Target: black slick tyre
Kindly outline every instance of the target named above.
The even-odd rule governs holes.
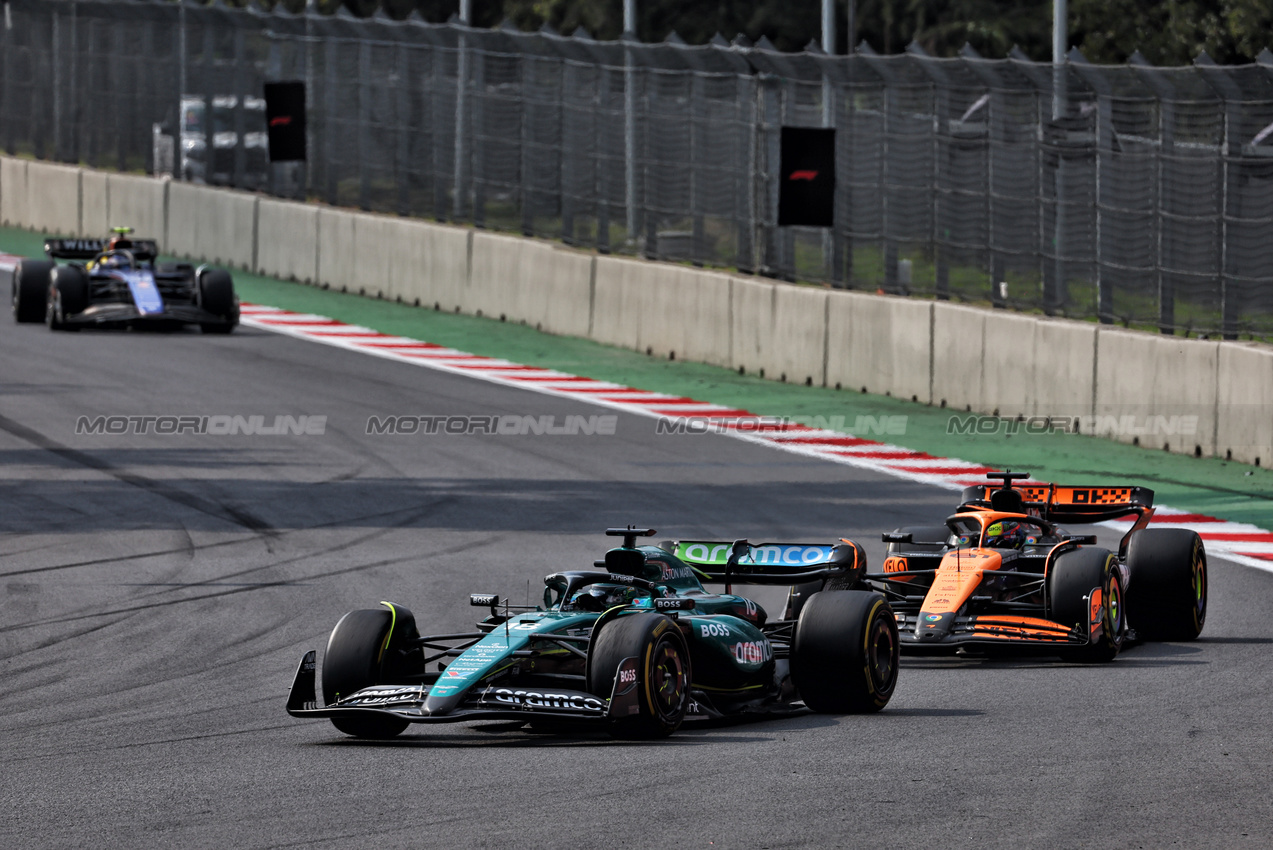
[[[1085,646],[1065,650],[1061,654],[1064,659],[1084,663],[1105,663],[1113,660],[1124,645],[1127,632],[1123,586],[1113,553],[1100,548],[1081,548],[1061,553],[1048,568],[1047,583],[1049,619],[1061,625],[1078,627],[1086,634],[1093,619],[1093,595],[1099,591],[1101,633],[1095,641]]]
[[[223,322],[205,322],[200,325],[202,332],[213,334],[229,334],[237,324],[238,312],[231,276],[227,271],[220,269],[205,269],[197,277],[198,304],[204,311],[224,320]]]
[[[610,732],[618,738],[645,739],[666,737],[676,731],[683,722],[690,703],[691,671],[690,653],[684,637],[674,621],[661,614],[650,612],[622,616],[604,626],[589,649],[588,674],[589,691],[606,700],[613,694],[616,674],[622,661],[627,658],[637,658],[638,714],[612,721]]]
[[[49,284],[49,276],[56,264],[50,261],[32,260],[24,260],[19,263],[14,271],[12,283],[11,302],[15,323],[38,323],[45,320],[47,295]]]
[[[890,701],[897,682],[900,646],[895,616],[882,594],[866,591],[823,591],[813,595],[805,602],[797,623],[790,658],[792,679],[800,696],[809,708],[820,713],[867,713],[879,711]]]
[[[1203,541],[1195,531],[1184,529],[1146,529],[1134,533],[1129,541],[1126,562],[1129,570],[1128,619],[1140,638],[1147,640],[1172,641],[1187,641],[1196,639],[1202,631],[1206,617],[1208,589],[1206,556]]]
[[[365,609],[348,612],[337,624],[331,633],[323,659],[322,682],[324,701],[329,705],[339,698],[380,682],[383,656],[393,617],[389,610]],[[370,714],[366,717],[331,717],[333,725],[342,732],[359,738],[389,738],[398,735],[408,726],[408,722],[387,716]]]
[[[45,318],[50,330],[77,331],[79,327],[66,321],[67,317],[81,312],[88,307],[89,296],[87,280],[83,272],[74,266],[54,266],[49,275],[48,296]]]

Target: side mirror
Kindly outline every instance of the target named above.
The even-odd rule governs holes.
[[[1071,535],[1066,538],[1066,542],[1071,542],[1083,545],[1093,545],[1097,544],[1097,539],[1096,535]]]
[[[913,542],[913,535],[908,532],[889,532],[882,534],[882,541],[886,543],[909,543]]]
[[[495,594],[470,594],[470,604],[474,607],[483,607],[496,608],[500,602],[500,597]]]

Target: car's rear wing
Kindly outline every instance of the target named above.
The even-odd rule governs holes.
[[[837,578],[846,578],[865,571],[866,561],[865,554],[859,545],[846,539],[834,545],[773,543],[753,544],[744,539],[731,542],[709,541],[675,541],[671,552],[683,562],[693,567],[703,581],[726,584],[791,585]]]
[[[978,509],[990,509],[1010,512],[1036,514],[1045,520],[1084,523],[1102,522],[1134,515],[1145,520],[1153,513],[1154,490],[1148,488],[1133,486],[1118,487],[1102,486],[1071,486],[1044,483],[1016,484],[1009,489],[991,484],[968,487],[963,492],[959,510]]]
[[[52,259],[83,260],[92,259],[109,249],[109,239],[52,238],[45,241],[44,246],[45,253]],[[138,261],[152,261],[160,254],[156,240],[130,239],[130,245],[126,247]]]

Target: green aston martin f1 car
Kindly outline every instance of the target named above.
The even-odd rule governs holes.
[[[878,711],[888,703],[897,681],[899,645],[895,617],[881,593],[833,589],[853,584],[866,567],[860,546],[850,543],[820,548],[826,558],[794,565],[765,560],[743,539],[732,544],[686,543],[638,547],[635,539],[655,532],[629,527],[606,532],[625,539],[590,570],[558,572],[546,577],[542,606],[512,606],[492,594],[472,594],[470,603],[490,611],[473,633],[420,635],[412,612],[398,604],[347,613],[332,631],[322,663],[323,703],[317,702],[317,653],[309,651],[299,665],[286,708],[293,717],[328,717],[339,730],[356,737],[383,738],[400,734],[409,724],[495,718],[544,724],[600,724],[618,737],[647,738],[671,735],[685,720],[799,712],[862,713]],[[824,589],[803,600],[798,618],[771,621],[757,603],[729,592],[732,584],[805,585],[821,581]],[[689,555],[719,550],[729,555],[695,562]],[[708,592],[703,582],[726,583],[726,593]]]

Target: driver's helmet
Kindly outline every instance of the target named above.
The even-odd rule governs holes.
[[[571,598],[571,604],[578,610],[597,612],[601,612],[617,606],[628,604],[639,595],[635,589],[622,585],[599,584],[593,585],[578,592]]]
[[[1025,545],[1027,537],[1026,529],[1018,522],[1005,520],[995,522],[986,527],[983,546],[987,548],[1014,549],[1020,548]]]
[[[126,256],[120,253],[111,252],[103,255],[99,261],[98,265],[103,268],[126,268],[128,264]]]

